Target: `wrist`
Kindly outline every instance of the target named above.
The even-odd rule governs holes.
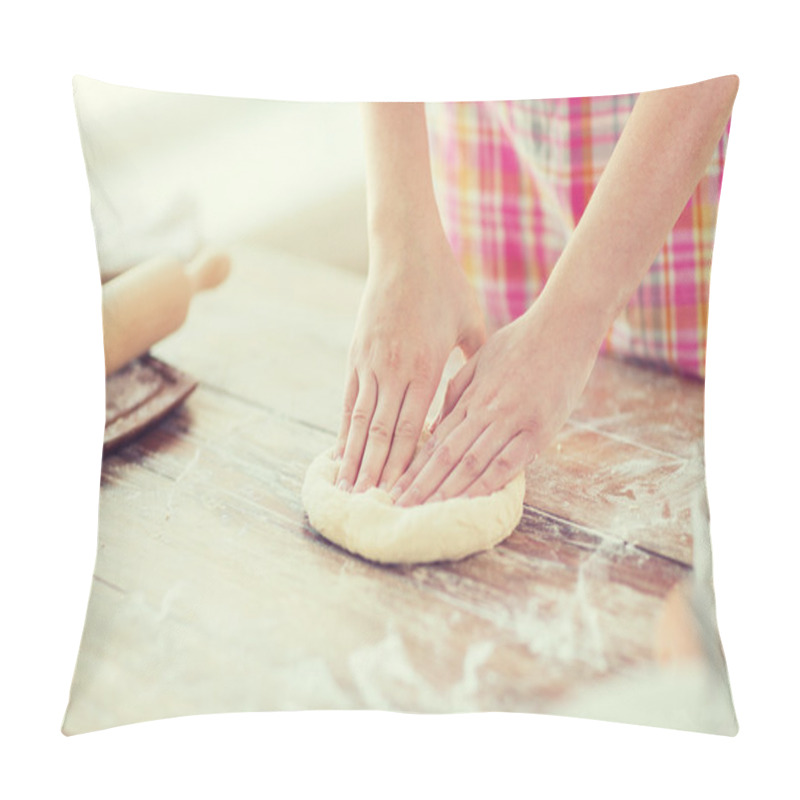
[[[432,213],[422,214],[413,209],[408,212],[396,207],[391,215],[371,221],[368,229],[369,261],[370,273],[400,272],[417,271],[425,273],[447,268],[456,268],[455,258],[443,229],[436,208]]]
[[[441,229],[438,207],[432,185],[421,184],[408,178],[399,185],[393,186],[391,191],[370,191],[368,186],[367,199],[367,231],[370,238],[380,241],[413,237],[419,232],[424,234],[437,228]]]
[[[617,316],[621,313],[635,287],[635,272],[630,266],[631,260],[625,252],[614,253],[603,247],[589,249],[579,244],[577,233],[560,257],[544,288],[537,303],[541,302],[542,310],[547,310],[554,324],[557,317],[571,332],[571,336],[598,350]]]
[[[525,314],[536,320],[536,328],[547,335],[556,337],[569,352],[581,354],[594,358],[599,351],[615,316],[608,306],[603,304],[598,297],[574,289],[565,282],[548,282],[540,296]]]

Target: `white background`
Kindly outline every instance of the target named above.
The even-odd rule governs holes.
[[[420,796],[666,797],[791,796],[799,783],[789,764],[796,754],[798,699],[796,672],[798,521],[797,331],[800,261],[797,244],[797,65],[791,4],[769,0],[738,10],[730,2],[603,3],[407,2],[396,5],[361,2],[271,4],[144,1],[126,4],[81,1],[29,4],[5,11],[0,33],[3,230],[2,273],[3,435],[2,596],[2,763],[0,786],[8,797],[85,796],[310,796],[312,791],[386,797]],[[71,95],[72,74],[151,89],[281,99],[496,99],[624,92],[666,87],[733,72],[742,79],[734,111],[714,258],[706,410],[708,475],[718,613],[741,730],[736,739],[533,715],[421,717],[375,713],[297,713],[230,715],[155,722],[66,739],[59,732],[82,628],[95,554],[103,406],[100,294],[88,194]]]

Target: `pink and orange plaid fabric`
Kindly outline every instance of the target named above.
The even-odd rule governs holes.
[[[583,212],[635,103],[636,95],[506,102],[429,104],[427,110],[433,175],[443,222],[456,256],[477,290],[490,326],[504,325],[522,314],[538,295]],[[726,130],[704,175],[642,283],[607,334],[604,351],[644,359],[700,377],[704,376],[711,257],[728,134]]]

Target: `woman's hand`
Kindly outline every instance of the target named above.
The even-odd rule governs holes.
[[[392,493],[398,505],[408,506],[460,496],[470,497],[489,494],[503,487],[547,446],[571,413],[584,387],[595,361],[602,337],[585,329],[573,319],[564,318],[542,298],[524,315],[494,334],[451,381],[439,419],[431,438],[396,484]]]
[[[453,379],[434,435],[391,491],[398,504],[404,506],[462,495],[488,494],[502,487],[549,443],[571,412],[587,380],[605,333],[642,279],[704,171],[729,119],[739,80],[734,75],[694,84],[640,95],[618,143],[579,222],[536,304],[524,315],[493,336]]]
[[[339,488],[363,491],[379,484],[388,490],[409,465],[448,356],[459,345],[468,358],[481,345],[485,337],[482,316],[473,293],[458,265],[436,218],[429,234],[417,228],[402,245],[383,250],[375,248],[350,350],[343,412],[337,446],[342,460],[338,476]]]
[[[373,103],[362,106],[366,166],[368,225],[370,260],[368,278],[349,355],[343,411],[337,446],[341,461],[337,486],[346,490],[363,491],[378,485],[390,490],[411,460],[447,358],[456,345],[469,357],[486,338],[481,314],[474,295],[458,265],[442,228],[431,179],[424,105],[417,103]]]

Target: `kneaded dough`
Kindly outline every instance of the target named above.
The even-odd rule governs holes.
[[[522,515],[525,486],[524,471],[493,495],[471,498],[457,498],[410,507],[396,507],[387,492],[375,487],[363,493],[349,493],[335,487],[339,466],[332,449],[321,454],[309,466],[302,490],[302,500],[311,524],[322,536],[349,551],[370,560],[383,563],[422,563],[446,560],[456,560],[490,548],[502,541],[516,528]]]

